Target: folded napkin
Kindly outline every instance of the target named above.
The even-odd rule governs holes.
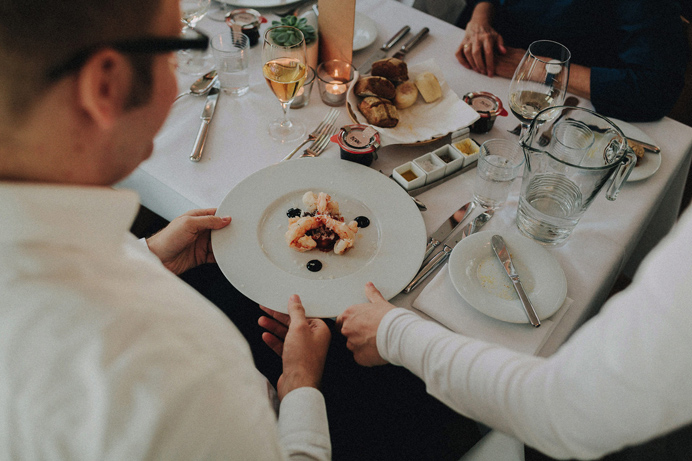
[[[433,59],[408,67],[409,80],[414,80],[416,76],[424,72],[432,72],[437,78],[440,84],[443,95],[440,99],[431,103],[425,103],[421,95],[414,105],[399,111],[399,122],[395,128],[374,127],[380,132],[381,140],[381,145],[400,144],[409,144],[429,140],[446,135],[452,132],[468,126],[480,118],[478,113],[461,99],[449,86],[445,81],[443,72]],[[358,109],[358,105],[361,99],[352,92],[358,77],[356,76],[348,91],[347,100],[358,123],[367,124],[365,118]]]
[[[440,271],[428,284],[413,303],[412,306],[437,321],[451,330],[474,338],[501,345],[513,350],[534,355],[538,352],[570,305],[573,301],[567,297],[555,314],[548,319],[541,319],[541,324],[539,328],[532,327],[529,323],[523,324],[509,323],[492,318],[476,310],[463,299],[456,290],[449,276],[448,265],[445,265]]]

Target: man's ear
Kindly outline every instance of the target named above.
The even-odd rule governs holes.
[[[122,54],[110,49],[104,49],[94,53],[80,70],[77,81],[78,87],[77,95],[79,99],[78,103],[87,115],[101,128],[110,128],[125,110],[130,93],[133,79],[133,71],[130,61]]]

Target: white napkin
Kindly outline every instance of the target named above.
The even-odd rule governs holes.
[[[439,100],[426,104],[421,95],[413,106],[399,111],[399,122],[395,128],[373,127],[380,132],[381,140],[381,145],[400,144],[407,144],[425,141],[442,136],[470,125],[480,118],[478,113],[467,104],[462,101],[446,82],[443,73],[433,59],[409,67],[409,80],[414,80],[416,76],[424,72],[432,72],[437,78],[440,84],[443,95]],[[362,99],[354,95],[353,90],[354,85],[357,80],[357,75],[348,91],[347,98],[353,113],[359,123],[367,124],[365,118],[358,109],[358,103]]]
[[[538,329],[528,324],[517,324],[505,322],[489,317],[470,306],[459,294],[454,287],[449,276],[448,265],[445,265],[436,276],[432,279],[413,303],[413,307],[428,315],[451,330],[474,338],[498,344],[509,348],[513,350],[534,355],[538,352],[572,302],[571,298],[566,298],[562,305],[555,314],[548,319],[541,319],[541,325]]]

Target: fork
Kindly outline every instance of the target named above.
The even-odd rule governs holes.
[[[315,141],[313,143],[310,147],[309,146],[299,158],[311,157],[315,157],[319,156],[323,152],[330,141],[330,139],[339,129],[335,126],[331,126],[329,131],[325,133]]]
[[[282,161],[287,160],[293,157],[299,150],[302,147],[306,144],[311,141],[315,142],[319,138],[329,129],[334,126],[334,123],[339,113],[338,109],[332,108],[321,122],[314,131],[309,134],[307,138],[290,153],[281,160]]]

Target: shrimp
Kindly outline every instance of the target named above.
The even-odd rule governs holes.
[[[303,252],[311,250],[316,247],[316,242],[311,237],[306,235],[308,231],[319,228],[324,224],[321,217],[306,216],[298,219],[289,224],[289,228],[285,235],[286,242],[291,247],[299,251]]]
[[[312,191],[308,191],[302,196],[302,201],[305,206],[307,212],[310,213],[314,212],[317,208],[317,201],[318,197]]]
[[[331,217],[323,216],[321,218],[327,228],[336,233],[339,237],[339,239],[334,246],[334,252],[337,254],[341,254],[353,246],[356,233],[358,229],[351,226],[352,222],[348,225]]]

